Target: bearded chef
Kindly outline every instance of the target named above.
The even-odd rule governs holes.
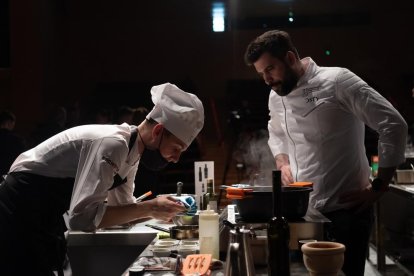
[[[282,171],[282,182],[286,185],[295,181],[310,181],[314,183],[313,190],[310,196],[310,206],[318,210],[332,222],[326,232],[327,238],[346,244],[344,264],[342,270],[347,276],[363,276],[373,218],[373,205],[386,191],[397,166],[404,161],[404,151],[407,133],[407,124],[399,113],[386,99],[350,70],[337,67],[319,67],[309,56],[301,59],[288,33],[278,30],[271,30],[259,36],[251,42],[247,48],[245,56],[248,65],[252,65],[271,89],[269,100],[270,119],[268,123],[269,137],[269,146],[274,156],[277,168]],[[364,146],[364,134],[365,124],[379,134],[378,146],[379,166],[377,177],[370,183],[370,170]]]
[[[71,230],[94,231],[99,228],[123,224],[140,218],[149,217],[167,221],[176,214],[185,210],[182,204],[172,198],[161,197],[138,203],[133,195],[135,176],[139,162],[154,170],[162,169],[170,162],[176,162],[202,129],[204,122],[204,111],[202,103],[197,96],[183,91],[173,84],[166,83],[152,88],[151,93],[154,107],[141,124],[136,126],[126,124],[118,125],[88,125],[71,128],[54,136],[32,149],[21,154],[12,165],[8,174],[0,185],[0,275],[18,275],[22,264],[30,268],[30,275],[52,275],[55,270],[62,275],[62,263],[66,250],[64,237],[65,225],[62,214],[68,213],[66,226]]]

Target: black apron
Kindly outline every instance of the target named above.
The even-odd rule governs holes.
[[[11,172],[0,185],[0,275],[4,276],[25,274],[30,275],[54,275],[52,271],[58,271],[58,274],[63,276],[63,264],[66,254],[66,241],[63,233],[67,230],[64,222],[63,215],[69,208],[75,178],[54,178],[42,176],[26,172]],[[128,180],[116,175],[111,189],[123,184]],[[136,139],[137,130],[131,132],[129,147],[130,151]]]

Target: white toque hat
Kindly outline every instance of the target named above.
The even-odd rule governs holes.
[[[204,123],[204,111],[203,104],[196,95],[183,91],[173,84],[166,83],[161,85],[153,86],[151,89],[152,100],[154,104],[153,108],[146,117],[148,119],[150,118],[164,125],[164,127],[179,139],[189,146],[194,139],[203,127]]]

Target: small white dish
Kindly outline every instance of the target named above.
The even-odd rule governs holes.
[[[170,247],[175,245],[175,243],[171,241],[161,241],[157,243],[154,245],[157,247]]]
[[[182,245],[197,246],[199,244],[198,241],[199,240],[182,240],[181,242],[181,246]]]
[[[174,239],[161,239],[163,240],[159,240],[154,243],[154,246],[157,247],[169,247],[174,246],[179,244],[179,241]]]
[[[194,248],[184,248],[182,247],[178,249],[178,254],[182,256],[184,258],[185,258],[189,255],[198,253],[197,252],[197,249],[193,247]]]
[[[167,248],[153,248],[153,255],[157,257],[167,257],[171,254],[171,250]]]

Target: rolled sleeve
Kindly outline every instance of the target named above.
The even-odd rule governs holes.
[[[80,155],[80,160],[78,166],[78,172],[76,176],[69,213],[69,226],[71,230],[94,231],[100,223],[106,208],[104,201],[108,195],[108,191],[112,185],[114,176],[117,172],[117,169],[125,158],[128,150],[127,146],[123,140],[111,138],[105,138],[94,141],[86,142],[82,147]]]

